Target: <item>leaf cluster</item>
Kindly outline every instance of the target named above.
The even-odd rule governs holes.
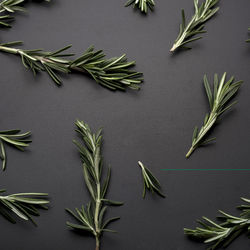
[[[68,222],[67,223],[68,226],[73,229],[86,231],[91,233],[95,236],[96,240],[97,247],[99,247],[99,238],[103,232],[116,232],[107,228],[108,224],[113,221],[119,219],[119,217],[116,217],[105,220],[105,215],[109,204],[110,205],[122,205],[122,203],[110,200],[105,198],[109,184],[111,172],[110,167],[108,170],[107,175],[104,181],[102,181],[102,176],[103,164],[101,152],[102,138],[102,131],[103,130],[99,129],[96,134],[92,133],[88,125],[82,121],[76,120],[77,131],[82,137],[84,145],[75,140],[74,141],[80,153],[83,164],[83,174],[86,185],[92,199],[85,208],[83,205],[80,209],[76,208],[75,213],[69,209],[65,209],[81,224],[76,224]]]
[[[173,45],[173,46],[170,51],[174,51],[179,48],[181,48],[179,47],[191,49],[188,47],[186,47],[186,44],[198,40],[202,38],[202,36],[194,37],[195,36],[206,32],[204,29],[205,25],[203,24],[212,17],[219,9],[219,7],[215,7],[215,5],[220,1],[218,0],[205,0],[200,6],[199,4],[199,0],[194,0],[194,3],[195,13],[189,22],[186,21],[185,11],[182,8],[182,22],[180,25],[180,29],[179,34]]]
[[[22,219],[27,221],[30,220],[35,226],[36,224],[37,223],[33,220],[32,216],[38,216],[40,215],[38,209],[40,208],[47,209],[47,204],[49,204],[49,202],[47,198],[48,194],[44,193],[16,193],[18,194],[13,194],[5,196],[1,195],[0,196],[0,214],[3,216],[12,223],[16,223],[16,221],[13,216],[12,213],[16,215],[18,217]],[[7,191],[5,190],[0,190],[0,194],[1,194]]]
[[[143,163],[139,161],[138,162],[138,163],[142,171],[143,183],[144,184],[143,191],[143,198],[145,198],[146,193],[146,189],[147,189],[153,193],[155,192],[156,193],[160,196],[164,198],[166,198],[165,197],[160,190],[161,188],[161,186],[158,180],[157,179],[147,167],[145,167]]]
[[[27,10],[23,7],[23,3],[27,1],[25,0],[2,0],[4,1],[0,2],[0,26],[8,27],[12,27],[11,26],[9,23],[14,19],[12,15],[6,13],[10,13],[12,14],[17,11],[23,11]],[[50,0],[46,0],[44,1],[50,2]]]
[[[143,82],[142,73],[130,70],[135,64],[136,61],[128,62],[125,54],[120,57],[115,57],[107,60],[102,50],[95,51],[93,46],[89,47],[81,56],[73,60],[67,58],[75,54],[64,52],[72,47],[70,45],[65,47],[54,52],[46,52],[40,49],[30,50],[26,50],[11,48],[13,46],[23,43],[19,41],[16,42],[4,43],[0,44],[0,50],[9,53],[16,54],[20,56],[23,64],[26,68],[32,70],[35,76],[37,72],[46,71],[48,74],[56,84],[61,85],[61,80],[57,73],[65,73],[78,72],[87,74],[95,80],[95,82],[112,90],[124,90],[127,88],[135,89],[136,90],[140,89],[140,84]]]
[[[154,0],[129,0],[125,5],[125,7],[127,7],[133,4],[133,8],[138,7],[142,13],[143,13],[147,14],[148,10],[148,7],[152,12],[154,9],[155,4]]]
[[[5,170],[6,168],[7,159],[6,152],[4,144],[6,143],[13,146],[18,149],[22,151],[24,151],[24,148],[29,146],[29,142],[30,144],[32,141],[27,139],[31,134],[31,132],[21,133],[20,134],[21,130],[9,130],[5,131],[0,131],[0,147],[1,149],[0,154],[0,158],[2,161],[2,169]]]
[[[202,126],[199,131],[196,126],[193,133],[192,141],[192,145],[189,151],[186,156],[188,158],[197,147],[204,145],[216,139],[212,138],[205,140],[203,139],[214,125],[220,115],[232,107],[237,102],[235,101],[229,104],[227,103],[232,99],[239,89],[243,81],[235,81],[233,76],[226,82],[226,74],[225,72],[220,80],[220,82],[217,74],[214,75],[213,92],[211,88],[206,75],[204,77],[204,85],[208,99],[210,108],[210,113],[206,115]]]
[[[189,236],[193,238],[201,240],[205,243],[209,243],[214,244],[207,249],[214,250],[220,247],[226,247],[235,239],[241,234],[246,232],[250,235],[250,200],[242,197],[242,200],[247,203],[238,207],[242,212],[239,217],[233,216],[222,211],[219,211],[221,215],[217,218],[223,222],[219,224],[211,220],[206,217],[203,217],[203,221],[199,220],[198,219],[198,223],[203,227],[197,227],[194,230],[190,229],[184,228],[184,233]]]

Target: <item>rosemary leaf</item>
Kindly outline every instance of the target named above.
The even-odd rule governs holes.
[[[187,159],[191,155],[193,151],[199,147],[199,146],[204,145],[216,139],[212,138],[205,140],[204,139],[209,131],[215,124],[219,116],[226,111],[232,107],[236,102],[228,103],[234,96],[237,92],[243,82],[244,81],[234,81],[234,77],[232,77],[226,82],[226,73],[224,73],[220,81],[218,81],[218,76],[216,73],[214,76],[213,93],[210,86],[206,74],[204,77],[204,85],[207,95],[210,107],[210,113],[206,115],[204,121],[203,125],[199,131],[197,127],[195,127],[193,134],[192,140],[192,144],[190,149],[186,155]]]
[[[12,26],[8,23],[14,20],[14,17],[6,13],[11,13],[11,14],[17,11],[24,11],[26,10],[23,6],[24,3],[28,1],[25,0],[4,0],[0,2],[0,26],[9,27],[11,27]],[[51,1],[49,0],[43,0],[49,2]]]
[[[57,73],[63,73],[68,74],[74,72],[78,72],[86,74],[95,80],[95,82],[111,90],[126,90],[127,87],[136,90],[140,90],[140,84],[143,82],[142,73],[130,70],[135,64],[136,61],[128,62],[125,54],[117,58],[106,59],[103,50],[95,51],[93,46],[89,47],[81,56],[71,61],[68,57],[75,55],[70,53],[65,53],[65,51],[72,47],[70,45],[65,47],[54,52],[46,52],[40,49],[31,50],[27,50],[12,48],[23,43],[19,41],[15,42],[5,43],[0,44],[0,51],[21,56],[23,66],[31,70],[34,74],[45,71],[57,85],[61,85],[61,80]]]
[[[138,163],[142,171],[143,182],[144,186],[143,191],[143,198],[145,198],[146,193],[146,189],[147,189],[153,193],[155,192],[156,193],[160,196],[164,198],[166,197],[162,194],[160,190],[161,188],[159,181],[157,179],[148,168],[144,166],[142,162],[138,161]]]
[[[28,147],[29,145],[32,141],[27,139],[31,134],[31,132],[21,133],[20,132],[22,131],[18,130],[8,130],[6,131],[0,131],[0,158],[2,161],[2,166],[3,172],[6,168],[7,157],[6,155],[5,148],[4,144],[6,143],[13,146],[18,149],[22,151],[24,151],[24,148]]]
[[[184,10],[182,10],[182,22],[180,26],[180,29],[179,34],[173,45],[173,46],[170,51],[172,52],[179,48],[187,48],[186,45],[187,44],[194,41],[198,40],[202,38],[202,36],[195,37],[193,36],[198,35],[206,32],[204,29],[204,23],[212,17],[219,9],[219,7],[215,7],[215,5],[220,1],[218,0],[204,0],[199,6],[199,0],[194,0],[194,3],[195,13],[189,22],[187,24]]]
[[[69,228],[76,230],[80,230],[89,232],[95,236],[96,242],[96,250],[100,250],[100,238],[103,232],[116,232],[112,230],[106,228],[112,222],[119,219],[119,217],[114,217],[109,219],[105,221],[104,218],[109,205],[121,205],[124,203],[109,200],[105,198],[110,179],[110,169],[109,167],[106,179],[102,182],[102,173],[103,167],[101,151],[102,139],[102,131],[100,130],[95,134],[91,131],[88,125],[82,121],[76,120],[77,131],[82,137],[85,146],[78,142],[74,140],[74,142],[78,148],[80,153],[83,164],[83,172],[85,183],[92,199],[87,205],[86,207],[82,206],[81,209],[76,208],[74,213],[70,208],[65,210],[81,224],[76,224],[69,222],[66,223]]]
[[[133,8],[137,7],[138,8],[139,8],[141,12],[147,14],[148,10],[148,8],[152,11],[154,10],[155,4],[154,0],[129,0],[125,5],[125,7],[127,7],[133,4]]]
[[[240,217],[233,216],[222,211],[219,211],[221,215],[217,218],[223,222],[219,224],[212,221],[206,217],[203,217],[203,221],[198,220],[198,223],[203,227],[196,227],[196,229],[192,229],[184,228],[184,233],[192,238],[196,239],[201,240],[205,243],[214,244],[207,249],[214,250],[220,247],[225,248],[234,240],[239,236],[244,233],[250,233],[250,200],[248,199],[242,198],[242,200],[247,203],[238,207],[242,212]]]
[[[16,223],[16,221],[13,216],[12,213],[13,213],[18,217],[24,220],[30,220],[36,227],[36,223],[33,219],[32,216],[39,216],[39,212],[38,210],[39,208],[48,209],[45,205],[49,204],[49,202],[47,198],[48,194],[46,193],[16,193],[18,194],[14,194],[6,196],[1,195],[0,198],[0,214],[12,223]],[[1,193],[3,193],[7,190],[1,190]]]

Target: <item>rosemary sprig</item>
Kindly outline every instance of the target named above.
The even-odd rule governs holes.
[[[118,202],[109,200],[105,198],[106,194],[109,184],[111,172],[110,167],[108,170],[106,179],[102,183],[102,171],[103,167],[101,151],[102,139],[102,130],[100,129],[96,134],[92,133],[88,125],[82,121],[76,120],[77,131],[82,137],[85,146],[75,140],[74,141],[79,150],[83,164],[83,172],[85,183],[90,194],[92,199],[92,201],[87,204],[86,209],[83,205],[80,209],[76,208],[76,213],[75,213],[69,209],[65,209],[81,224],[74,224],[67,221],[67,225],[71,228],[77,230],[81,230],[89,232],[95,236],[96,242],[96,250],[100,250],[100,238],[103,232],[116,232],[107,228],[109,223],[120,218],[118,217],[114,217],[104,221],[105,214],[108,207],[107,205],[122,205],[123,203]]]
[[[146,167],[144,165],[141,161],[138,161],[138,163],[142,171],[143,182],[144,186],[143,191],[143,198],[145,198],[146,193],[146,189],[147,189],[153,193],[155,192],[156,193],[162,197],[165,198],[165,196],[161,193],[160,188],[161,190],[161,186],[159,182],[155,176],[154,178],[154,176],[150,170]]]
[[[155,4],[154,0],[129,0],[125,5],[125,7],[127,7],[133,4],[133,8],[138,7],[142,13],[143,13],[147,14],[148,10],[148,7],[152,12],[154,9]]]
[[[7,14],[8,13],[13,13],[17,11],[23,11],[27,10],[23,7],[22,6],[25,1],[26,3],[26,0],[2,0],[4,1],[0,2],[0,26],[9,27],[11,27],[12,26],[8,23],[14,19],[11,15]],[[50,2],[50,0],[46,0],[44,1]]]
[[[13,213],[18,217],[22,219],[27,221],[30,220],[35,226],[36,224],[37,223],[33,220],[32,216],[38,216],[40,215],[38,210],[39,208],[48,209],[45,205],[49,204],[49,202],[47,198],[48,194],[46,193],[18,193],[16,194],[8,195],[6,196],[0,195],[0,214],[3,216],[12,223],[16,223],[16,221],[13,217],[11,213],[12,212]],[[0,190],[0,194],[1,194],[7,191],[3,189],[4,190]]]
[[[218,80],[218,76],[216,73],[214,76],[213,93],[208,82],[207,75],[204,76],[204,84],[208,98],[209,103],[210,107],[210,114],[206,114],[203,125],[199,132],[196,126],[193,133],[192,142],[192,146],[186,155],[187,159],[198,146],[204,145],[216,139],[212,138],[204,140],[204,138],[216,122],[219,116],[226,111],[232,107],[237,102],[235,101],[228,105],[228,103],[231,99],[237,92],[243,82],[244,81],[239,81],[235,82],[233,76],[226,82],[226,73],[224,73],[220,81]]]
[[[219,9],[219,7],[213,7],[220,1],[218,0],[205,0],[199,7],[199,0],[194,0],[194,3],[195,13],[188,24],[186,21],[186,19],[184,10],[182,8],[182,23],[180,26],[180,31],[178,36],[173,45],[173,46],[170,51],[172,52],[181,47],[190,49],[191,48],[184,46],[187,44],[194,41],[198,40],[202,38],[202,36],[196,37],[193,38],[194,35],[205,33],[204,27],[204,23],[212,17]]]
[[[0,158],[2,161],[2,166],[3,172],[6,168],[7,158],[4,143],[5,143],[9,144],[13,146],[22,151],[24,151],[24,148],[29,146],[29,142],[30,144],[32,141],[27,139],[31,134],[31,132],[21,133],[20,134],[21,130],[9,130],[5,131],[0,131]]]
[[[184,233],[189,236],[193,238],[201,240],[205,243],[212,243],[213,245],[207,249],[211,250],[215,250],[221,246],[225,248],[235,239],[240,235],[246,232],[249,234],[250,232],[250,199],[241,198],[244,202],[248,203],[237,207],[243,211],[240,216],[241,217],[236,217],[228,214],[222,211],[219,211],[221,216],[217,217],[224,222],[218,224],[212,221],[206,217],[203,217],[203,221],[198,220],[198,223],[203,227],[197,227],[194,230],[190,229],[184,228]]]
[[[250,39],[248,39],[245,41],[249,43],[250,41]],[[248,31],[250,31],[250,28],[248,28]]]
[[[102,50],[95,51],[93,46],[89,47],[81,56],[73,60],[68,59],[69,56],[73,56],[74,54],[65,53],[65,51],[72,47],[70,45],[65,47],[54,52],[46,52],[40,49],[30,50],[17,49],[12,47],[13,46],[22,44],[22,42],[18,41],[16,42],[4,43],[0,44],[0,51],[18,55],[20,56],[23,64],[27,69],[31,69],[35,76],[37,72],[46,71],[48,74],[56,84],[61,85],[61,80],[57,73],[70,73],[74,71],[87,74],[95,80],[99,84],[112,90],[124,90],[127,88],[135,89],[136,90],[140,89],[140,84],[143,82],[142,73],[136,72],[129,69],[135,65],[135,61],[128,62],[125,54],[117,58],[106,59]]]

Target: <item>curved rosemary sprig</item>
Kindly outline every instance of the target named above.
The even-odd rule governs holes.
[[[234,104],[238,102],[235,101],[228,105],[227,104],[231,99],[237,92],[243,82],[244,81],[240,81],[234,82],[234,77],[232,77],[226,82],[226,73],[224,73],[220,81],[218,79],[218,75],[216,74],[214,75],[213,94],[211,89],[206,75],[204,77],[204,84],[208,98],[209,103],[210,107],[210,114],[206,114],[203,125],[199,132],[196,126],[193,133],[192,142],[192,146],[186,155],[187,159],[198,146],[204,145],[216,139],[212,138],[204,140],[204,138],[216,122],[219,116],[234,105]]]
[[[160,196],[164,198],[166,197],[161,193],[160,188],[161,190],[161,186],[159,182],[155,176],[154,178],[154,176],[150,170],[146,167],[144,165],[142,162],[138,161],[138,163],[142,171],[143,182],[144,186],[143,191],[143,198],[145,198],[146,192],[146,188],[153,193],[155,192],[156,193]]]
[[[82,121],[77,120],[76,123],[77,129],[76,131],[81,135],[84,142],[85,146],[84,146],[74,139],[74,142],[79,150],[83,164],[83,172],[85,183],[90,194],[92,199],[92,201],[87,204],[86,209],[83,205],[80,209],[76,208],[76,213],[75,213],[69,209],[65,209],[81,224],[74,224],[67,221],[67,225],[71,228],[77,230],[81,230],[89,232],[95,236],[96,242],[96,250],[100,250],[100,238],[103,232],[116,232],[107,228],[109,223],[120,218],[116,217],[104,221],[105,214],[108,207],[107,205],[122,205],[123,203],[118,202],[109,200],[105,198],[106,194],[109,184],[111,171],[109,167],[106,178],[102,183],[102,173],[103,167],[101,151],[102,139],[102,130],[100,129],[96,134],[92,133],[88,125]]]
[[[13,13],[17,11],[25,11],[25,8],[23,7],[22,6],[25,1],[26,3],[26,0],[2,0],[4,1],[0,2],[0,26],[9,27],[11,27],[12,26],[8,23],[14,19],[11,15],[7,14],[8,13]],[[44,1],[50,2],[50,0],[46,0]]]
[[[137,6],[140,10],[142,12],[146,14],[147,14],[148,8],[152,11],[154,10],[155,3],[154,0],[129,0],[125,5],[125,7],[127,7],[133,4],[133,8],[135,8]]]
[[[73,56],[74,54],[65,53],[65,51],[72,47],[70,45],[65,47],[54,52],[46,52],[40,49],[32,50],[26,50],[13,48],[12,46],[22,44],[22,42],[18,41],[16,42],[4,43],[0,44],[0,51],[18,55],[21,57],[23,65],[28,69],[32,70],[34,74],[42,71],[46,71],[56,84],[61,85],[61,80],[57,74],[58,72],[67,74],[74,71],[84,73],[91,77],[99,84],[112,90],[124,90],[127,88],[135,89],[136,90],[140,89],[140,84],[143,82],[142,73],[130,70],[131,67],[135,65],[135,61],[128,62],[125,54],[117,58],[106,59],[102,50],[95,51],[93,46],[89,47],[81,56],[73,60],[68,59],[69,56]]]
[[[228,214],[222,211],[219,211],[221,216],[217,217],[224,222],[219,224],[212,221],[206,217],[203,217],[203,221],[198,220],[198,223],[203,227],[196,227],[196,229],[190,229],[184,228],[184,233],[189,236],[193,238],[201,240],[205,243],[212,243],[213,245],[207,249],[214,250],[222,246],[223,248],[227,247],[230,243],[240,235],[246,232],[249,234],[250,232],[250,200],[248,199],[242,198],[242,200],[247,203],[237,208],[242,210],[240,217],[236,217]]]
[[[219,7],[215,8],[214,7],[218,2],[220,0],[205,0],[199,7],[199,0],[194,0],[195,13],[191,19],[189,23],[186,23],[185,13],[183,9],[182,10],[182,23],[180,26],[180,31],[178,36],[173,45],[173,46],[170,51],[172,52],[181,47],[184,48],[190,48],[185,46],[187,44],[196,40],[198,40],[202,38],[202,36],[197,37],[193,38],[192,37],[198,34],[201,34],[206,32],[204,29],[204,23],[214,15],[219,9]]]
[[[35,226],[36,224],[37,223],[33,220],[32,216],[39,216],[39,212],[38,210],[39,208],[48,209],[45,205],[49,204],[49,202],[47,198],[48,194],[46,193],[18,193],[16,194],[8,195],[6,196],[0,195],[0,214],[3,216],[12,223],[16,223],[16,221],[13,217],[10,212],[14,213],[17,216],[22,219],[27,221],[30,220]],[[0,194],[6,192],[6,190],[2,189],[4,190],[0,190]]]
[[[24,151],[24,148],[29,146],[29,142],[30,144],[32,141],[27,139],[31,134],[31,132],[21,133],[20,134],[21,130],[9,130],[5,131],[0,131],[0,158],[2,161],[2,166],[3,172],[6,168],[7,158],[4,143],[5,143],[9,144],[13,146],[22,151]]]

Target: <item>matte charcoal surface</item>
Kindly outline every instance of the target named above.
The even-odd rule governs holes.
[[[77,118],[84,120],[94,129],[104,127],[104,142],[103,153],[106,165],[111,164],[112,168],[111,184],[107,197],[125,202],[124,206],[111,208],[109,215],[121,216],[121,220],[112,224],[111,228],[117,230],[118,234],[105,234],[102,240],[102,250],[192,250],[205,249],[204,245],[190,240],[183,235],[183,227],[196,227],[195,220],[204,215],[214,220],[218,209],[237,215],[236,206],[241,204],[240,197],[249,197],[249,183],[250,171],[163,171],[162,168],[192,168],[203,169],[250,168],[249,146],[250,142],[250,114],[249,110],[250,90],[250,45],[243,42],[249,38],[247,29],[250,25],[249,11],[250,4],[248,0],[233,0],[221,1],[219,13],[206,24],[207,33],[203,39],[191,44],[192,50],[170,54],[169,50],[178,33],[181,20],[181,8],[185,9],[188,20],[193,12],[193,0],[156,0],[156,10],[146,16],[130,7],[124,8],[124,0],[73,0],[52,0],[52,3],[27,3],[28,14],[15,14],[16,19],[11,30],[1,30],[1,42],[23,40],[27,49],[43,48],[47,50],[55,50],[69,44],[73,44],[72,51],[79,54],[93,43],[97,49],[103,49],[109,57],[116,56],[126,53],[129,59],[137,61],[137,70],[144,72],[145,80],[141,91],[113,92],[99,86],[91,79],[80,74],[62,75],[63,86],[58,88],[46,74],[39,74],[36,78],[22,66],[20,58],[6,54],[0,53],[1,82],[0,101],[0,130],[20,128],[24,131],[31,130],[33,142],[25,154],[7,146],[8,163],[6,172],[0,174],[1,188],[7,188],[8,193],[21,192],[49,192],[51,199],[50,211],[41,212],[41,217],[37,218],[38,228],[34,228],[31,224],[20,221],[14,226],[0,216],[1,230],[1,250],[49,250],[53,249],[68,250],[94,249],[94,239],[85,235],[78,235],[67,228],[65,222],[72,219],[63,210],[67,207],[72,209],[86,203],[90,200],[83,181],[80,157],[71,139],[76,138],[74,122]],[[202,80],[204,73],[211,80],[215,72],[222,75],[224,71],[228,72],[228,76],[235,75],[236,79],[245,81],[236,99],[240,102],[223,116],[218,125],[212,132],[217,138],[216,142],[206,147],[200,148],[186,161],[185,155],[190,146],[194,125],[200,125],[209,108]],[[137,164],[138,159],[148,166],[161,182],[166,199],[147,194],[146,199],[142,199],[142,182],[140,170]],[[229,250],[249,250],[249,239],[243,235],[230,246]]]

